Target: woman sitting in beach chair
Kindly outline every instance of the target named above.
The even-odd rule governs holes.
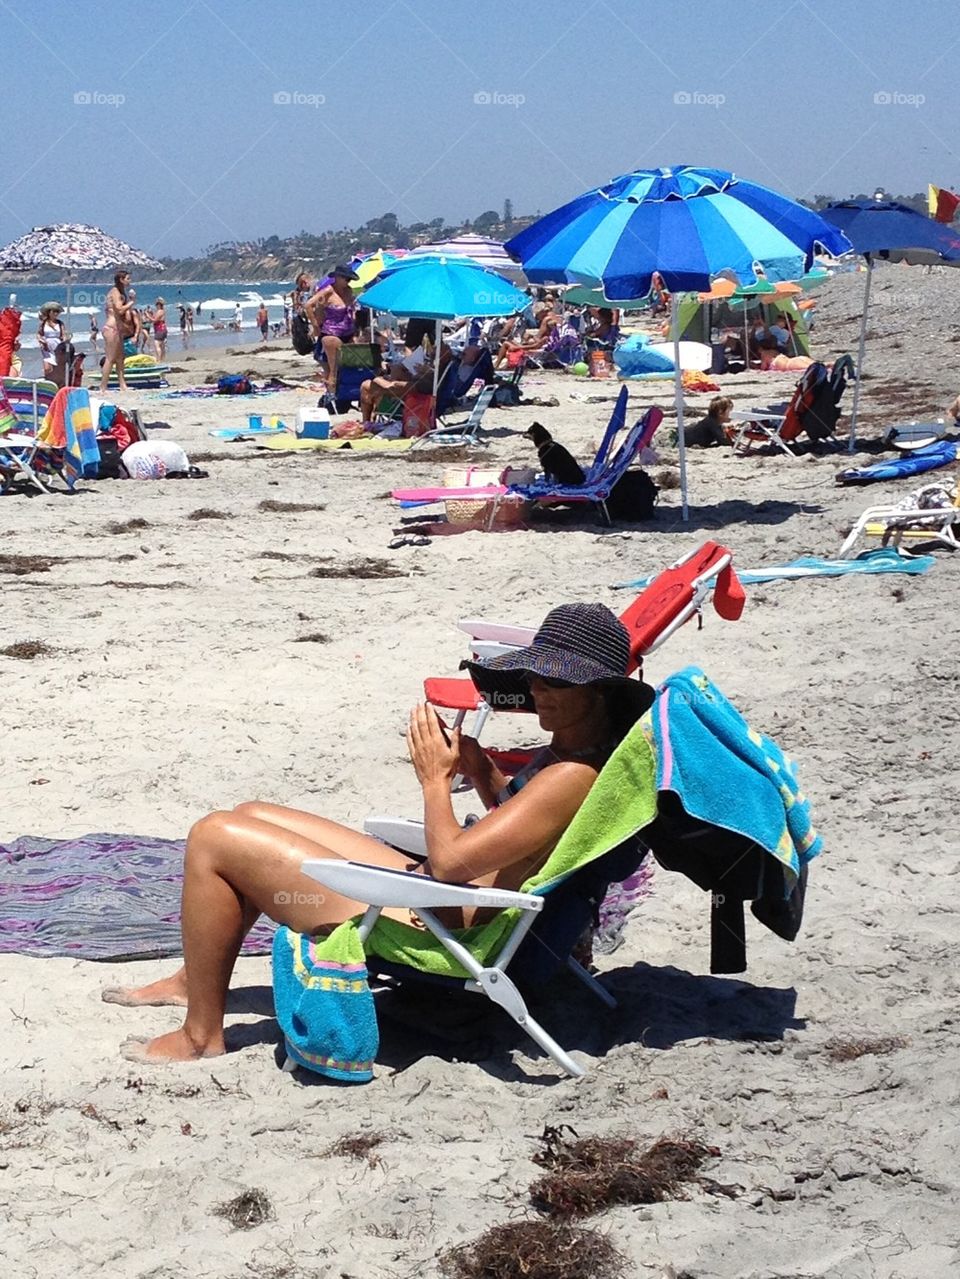
[[[579,809],[608,758],[653,699],[653,690],[626,675],[630,662],[630,640],[625,626],[602,604],[570,604],[552,610],[530,645],[469,668],[496,704],[531,705],[552,740],[509,782],[474,740],[446,730],[430,707],[419,705],[411,712],[407,744],[423,793],[427,861],[421,865],[375,839],[318,816],[258,801],[204,817],[192,828],[186,846],[182,908],[184,965],[175,975],[138,989],[103,991],[105,1001],[130,1005],[178,1005],[187,1007],[183,1027],[152,1040],[128,1039],[121,1050],[126,1058],[143,1062],[192,1059],[224,1053],[223,1021],[229,981],[243,938],[262,912],[300,934],[326,933],[365,910],[365,904],[327,889],[319,896],[316,881],[301,870],[309,859],[345,859],[401,871],[419,870],[441,881],[516,889],[543,865]],[[488,813],[462,829],[451,806],[451,782],[458,774],[470,776]],[[489,911],[456,908],[438,911],[447,927],[461,928],[485,921]],[[387,908],[383,913],[411,924],[411,911]]]

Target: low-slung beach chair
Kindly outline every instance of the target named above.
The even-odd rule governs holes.
[[[416,506],[451,500],[488,500],[489,508],[487,527],[493,528],[500,505],[506,501],[531,501],[546,505],[569,505],[584,503],[596,505],[608,525],[612,523],[606,501],[635,458],[651,441],[663,417],[661,409],[652,406],[627,434],[612,457],[604,457],[605,452],[611,447],[616,430],[608,426],[596,459],[582,485],[574,486],[557,485],[545,479],[528,486],[491,485],[473,488],[442,488],[393,491],[392,496],[404,506]],[[620,393],[625,405],[626,387]],[[615,414],[620,406],[619,399]]]
[[[815,443],[824,441],[833,435],[841,414],[841,402],[848,381],[855,378],[855,368],[850,355],[844,355],[837,360],[830,372],[822,363],[813,363],[804,371],[784,412],[780,413],[772,409],[756,409],[738,410],[731,413],[731,419],[741,424],[732,444],[735,452],[751,442],[774,445],[789,457],[795,457],[792,447],[804,432]]]
[[[694,616],[702,617],[702,607],[712,589],[715,611],[726,620],[739,620],[745,604],[745,594],[733,569],[731,550],[711,540],[677,560],[657,576],[619,616],[630,636],[630,675],[641,666],[645,656],[653,652]],[[478,739],[492,709],[469,678],[433,678],[424,680],[424,699],[433,706],[456,712],[453,727],[460,727],[468,713],[476,713],[471,734]],[[458,626],[469,635],[474,658],[493,657],[509,648],[521,647],[533,641],[535,629],[479,619],[465,619]]]
[[[521,988],[539,987],[565,967],[608,1007],[616,1007],[616,999],[571,956],[574,945],[592,921],[609,885],[633,875],[648,851],[635,837],[656,815],[656,794],[652,753],[638,726],[612,755],[571,824],[541,870],[517,891],[442,883],[422,874],[333,859],[305,861],[301,869],[326,887],[369,905],[358,927],[370,974],[389,978],[433,981],[452,988],[483,994],[500,1007],[570,1076],[581,1077],[586,1071],[531,1015]],[[380,953],[396,949],[378,942],[376,930],[383,908],[408,908],[438,943],[429,950],[431,958],[416,965]],[[426,855],[422,823],[389,818],[371,818],[364,824],[367,832],[416,857]],[[496,909],[500,913],[489,926],[471,929],[469,943],[441,923],[435,912],[445,907]],[[409,934],[418,950],[424,952],[424,932],[388,919],[383,921],[393,939]]]
[[[497,387],[493,384],[489,384],[483,388],[477,397],[467,418],[458,423],[448,422],[431,430],[416,438],[413,447],[440,445],[460,446],[465,445],[478,446],[487,444],[480,434],[484,415],[492,400]]]
[[[3,410],[9,409],[14,419],[5,430],[0,426],[0,461],[8,482],[21,478],[44,494],[49,494],[51,490],[44,482],[40,475],[59,470],[54,451],[43,444],[38,437],[39,429],[58,389],[52,381],[14,378],[1,378],[0,382]]]
[[[943,486],[934,484],[923,486],[910,499],[916,506],[890,504],[868,507],[859,517],[841,547],[837,558],[847,558],[861,536],[880,536],[884,546],[891,544],[900,549],[903,538],[940,542],[954,550],[960,549],[960,481],[957,481],[952,504],[945,506],[923,506],[924,499],[943,492]]]

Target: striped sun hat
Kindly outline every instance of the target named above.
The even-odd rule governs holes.
[[[645,686],[626,675],[630,662],[629,634],[618,618],[604,605],[579,603],[559,606],[549,613],[529,646],[485,661],[464,661],[460,667],[468,670],[478,690],[494,707],[508,705],[517,709],[533,709],[528,687],[528,677],[533,676],[580,686],[596,685],[621,686],[628,695],[640,697]]]

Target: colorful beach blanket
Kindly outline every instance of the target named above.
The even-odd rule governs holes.
[[[38,437],[42,443],[64,450],[63,475],[69,488],[73,489],[79,477],[94,478],[99,472],[100,454],[92,421],[89,391],[84,388],[64,388],[58,391],[40,426]]]
[[[180,905],[184,841],[118,834],[93,834],[61,840],[24,836],[0,848],[0,953],[18,953],[37,957],[64,956],[89,960],[117,960],[167,957],[181,954]],[[262,918],[247,937],[242,954],[268,954],[275,925]]]

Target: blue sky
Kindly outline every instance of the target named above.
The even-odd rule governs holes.
[[[139,3],[0,0],[7,123],[0,174],[0,243],[47,221],[91,221],[155,254],[188,255],[218,241],[350,226],[390,211],[406,223],[441,215],[455,222],[512,199],[515,212],[544,210],[632,168],[681,163],[727,168],[791,195],[920,190],[929,182],[960,188],[955,68],[960,48],[958,0],[700,0],[683,3],[655,0],[335,0],[143,0]]]

